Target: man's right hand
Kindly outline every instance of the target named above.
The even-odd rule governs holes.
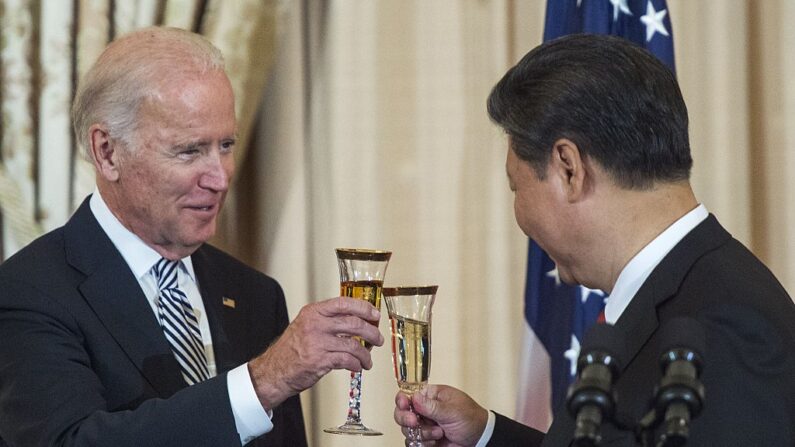
[[[455,388],[444,385],[428,385],[413,395],[411,400],[404,394],[399,391],[395,399],[396,405],[394,413],[394,419],[402,428],[405,436],[409,427],[416,427],[419,421],[421,427],[422,441],[435,441],[434,446],[455,447],[466,447],[475,446],[484,432],[488,419],[488,411],[463,392]],[[413,403],[414,412],[410,411],[409,403]],[[417,413],[422,417],[418,422]]]
[[[346,297],[338,297],[304,306],[297,316],[280,337],[264,353],[248,362],[248,369],[258,397],[264,408],[271,410],[288,398],[312,386],[327,373],[335,369],[359,371],[373,367],[370,353],[354,335],[376,346],[381,346],[384,340],[377,326],[381,313],[367,301]]]

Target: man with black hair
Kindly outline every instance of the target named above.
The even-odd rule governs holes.
[[[498,82],[488,98],[488,113],[508,135],[507,172],[510,188],[515,194],[515,216],[519,227],[551,256],[563,281],[609,292],[605,320],[627,333],[628,354],[615,387],[619,401],[614,419],[603,424],[601,446],[637,445],[633,429],[648,410],[653,391],[661,377],[659,328],[676,316],[692,316],[705,328],[706,338],[702,381],[707,391],[703,411],[691,424],[690,445],[753,446],[795,446],[795,305],[771,272],[719,224],[696,199],[689,182],[691,164],[686,107],[673,73],[650,53],[620,38],[594,35],[572,35],[545,43],[531,51]],[[547,435],[487,410],[461,391],[445,385],[429,385],[410,399],[421,423],[423,439],[438,445],[465,446],[570,445],[575,423],[564,407],[558,409]],[[394,418],[405,429],[418,423],[406,397],[398,392]]]

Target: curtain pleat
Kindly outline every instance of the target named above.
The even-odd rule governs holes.
[[[193,31],[198,31],[198,20],[201,11],[199,3],[199,0],[169,0],[165,2],[165,11],[162,25],[180,28]]]
[[[3,46],[0,50],[2,63],[2,133],[1,145],[2,165],[0,169],[0,204],[3,214],[3,245],[5,258],[31,241],[43,232],[36,218],[35,175],[35,117],[31,105],[37,103],[34,93],[34,69],[31,58],[34,48],[35,29],[31,2],[22,0],[3,0],[3,13],[0,19],[0,40]]]
[[[73,95],[73,47],[72,42],[73,16],[73,5],[69,2],[53,2],[41,10],[41,23],[39,45],[39,53],[40,89],[38,101],[38,159],[37,170],[38,178],[39,218],[45,232],[62,225],[68,218],[72,211],[70,198],[71,172],[68,168],[72,162],[72,151],[70,146],[72,131],[69,109]]]
[[[111,21],[109,17],[111,6],[111,0],[78,0],[78,13],[75,42],[76,66],[76,76],[74,80],[73,93],[76,89],[77,83],[86,73],[101,53],[109,41],[111,30]],[[88,160],[84,148],[72,147],[72,192],[71,205],[72,209],[76,209],[86,196],[93,191],[95,183],[95,175],[93,166]]]

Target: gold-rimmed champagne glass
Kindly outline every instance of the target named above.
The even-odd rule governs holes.
[[[389,251],[362,249],[348,249],[340,248],[336,250],[340,274],[341,295],[366,300],[380,310],[381,295],[384,277],[391,254]],[[351,372],[347,421],[342,425],[324,429],[326,433],[372,436],[383,435],[379,431],[368,428],[361,422],[361,372]],[[370,344],[362,340],[362,344],[369,348]]]
[[[432,310],[438,286],[406,286],[383,288],[383,294],[389,315],[392,340],[392,355],[395,375],[400,391],[411,397],[413,393],[420,390],[428,381],[431,363],[431,322]],[[419,427],[410,427],[408,431],[409,439],[408,447],[422,447]]]

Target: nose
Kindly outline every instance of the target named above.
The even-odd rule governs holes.
[[[199,186],[205,189],[211,190],[215,192],[224,192],[228,190],[229,185],[234,169],[234,161],[230,153],[223,154],[218,151],[213,151],[207,156],[205,169],[199,180]]]

